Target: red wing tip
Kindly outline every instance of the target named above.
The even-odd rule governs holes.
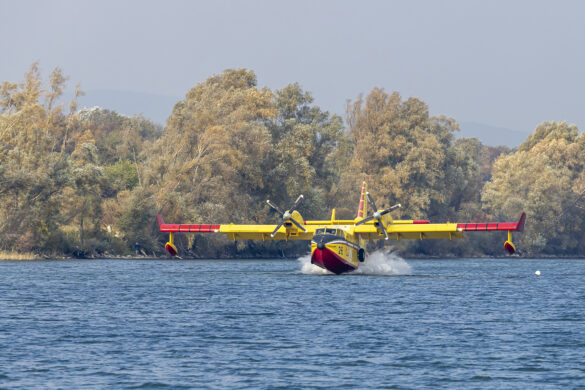
[[[157,213],[156,215],[157,221],[159,225],[159,228],[160,226],[165,224],[163,217],[159,214]]]
[[[524,212],[522,212],[521,216],[518,222],[517,229],[515,229],[519,232],[523,232],[524,230],[525,223],[526,219],[526,213]]]

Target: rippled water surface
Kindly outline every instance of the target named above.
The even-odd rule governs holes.
[[[387,268],[351,275],[326,275],[308,270],[304,260],[236,260],[228,261],[112,260],[0,262],[0,388],[61,388],[65,389],[106,388],[152,389],[163,388],[435,388],[585,388],[585,261],[552,259],[542,260],[402,260],[385,258]]]

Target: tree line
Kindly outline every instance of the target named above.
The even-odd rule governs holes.
[[[347,104],[345,122],[340,116],[323,111],[297,82],[277,90],[258,87],[254,71],[244,69],[226,70],[194,86],[174,108],[164,128],[140,116],[129,117],[103,108],[78,109],[79,86],[68,105],[62,102],[67,79],[60,69],[55,69],[44,83],[37,64],[33,64],[21,82],[2,82],[0,90],[0,250],[81,257],[132,254],[136,242],[147,254],[162,255],[165,237],[159,233],[154,214],[161,213],[166,220],[189,223],[276,223],[279,217],[271,211],[264,200],[269,199],[285,207],[301,192],[307,200],[298,210],[308,219],[327,219],[334,207],[339,218],[354,218],[362,180],[366,180],[377,205],[403,204],[393,217],[437,221],[468,222],[492,220],[516,220],[523,210],[529,215],[525,233],[513,237],[521,253],[528,256],[546,255],[585,256],[583,237],[585,174],[585,136],[573,125],[562,122],[543,122],[518,149],[485,146],[476,138],[455,138],[459,126],[454,118],[430,115],[427,103],[413,97],[404,100],[398,92],[388,93],[379,87]],[[194,257],[268,256],[297,255],[307,252],[307,243],[228,241],[222,234],[178,236],[177,244],[184,255]],[[406,255],[467,256],[501,255],[505,233],[476,233],[456,241],[403,241],[391,243]]]

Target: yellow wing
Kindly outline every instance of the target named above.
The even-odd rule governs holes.
[[[431,224],[429,223],[415,223],[419,221],[397,221],[388,225],[386,230],[389,238],[398,240],[403,239],[450,239],[463,237],[463,231],[458,228],[458,224],[454,223]],[[359,234],[362,238],[369,240],[384,239],[384,234],[372,223],[356,226],[353,233]]]
[[[307,231],[305,232],[297,228],[287,228],[282,225],[273,238],[271,235],[277,226],[278,225],[252,225],[230,224],[226,224],[222,225],[219,225],[219,232],[226,234],[227,237],[233,240],[311,240],[311,239],[315,233],[315,226],[304,226]]]
[[[516,231],[523,232],[526,218],[526,214],[522,213],[519,220],[515,222],[470,223],[446,223],[432,224],[425,220],[417,221],[394,221],[386,226],[386,231],[390,239],[450,239],[463,237],[463,232],[476,231]],[[362,238],[371,240],[385,238],[375,222],[368,223],[354,227],[354,234],[359,234]]]

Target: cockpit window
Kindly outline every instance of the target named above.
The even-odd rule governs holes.
[[[329,234],[341,236],[343,237],[343,231],[339,229],[327,228],[321,228],[315,230],[315,234]]]

